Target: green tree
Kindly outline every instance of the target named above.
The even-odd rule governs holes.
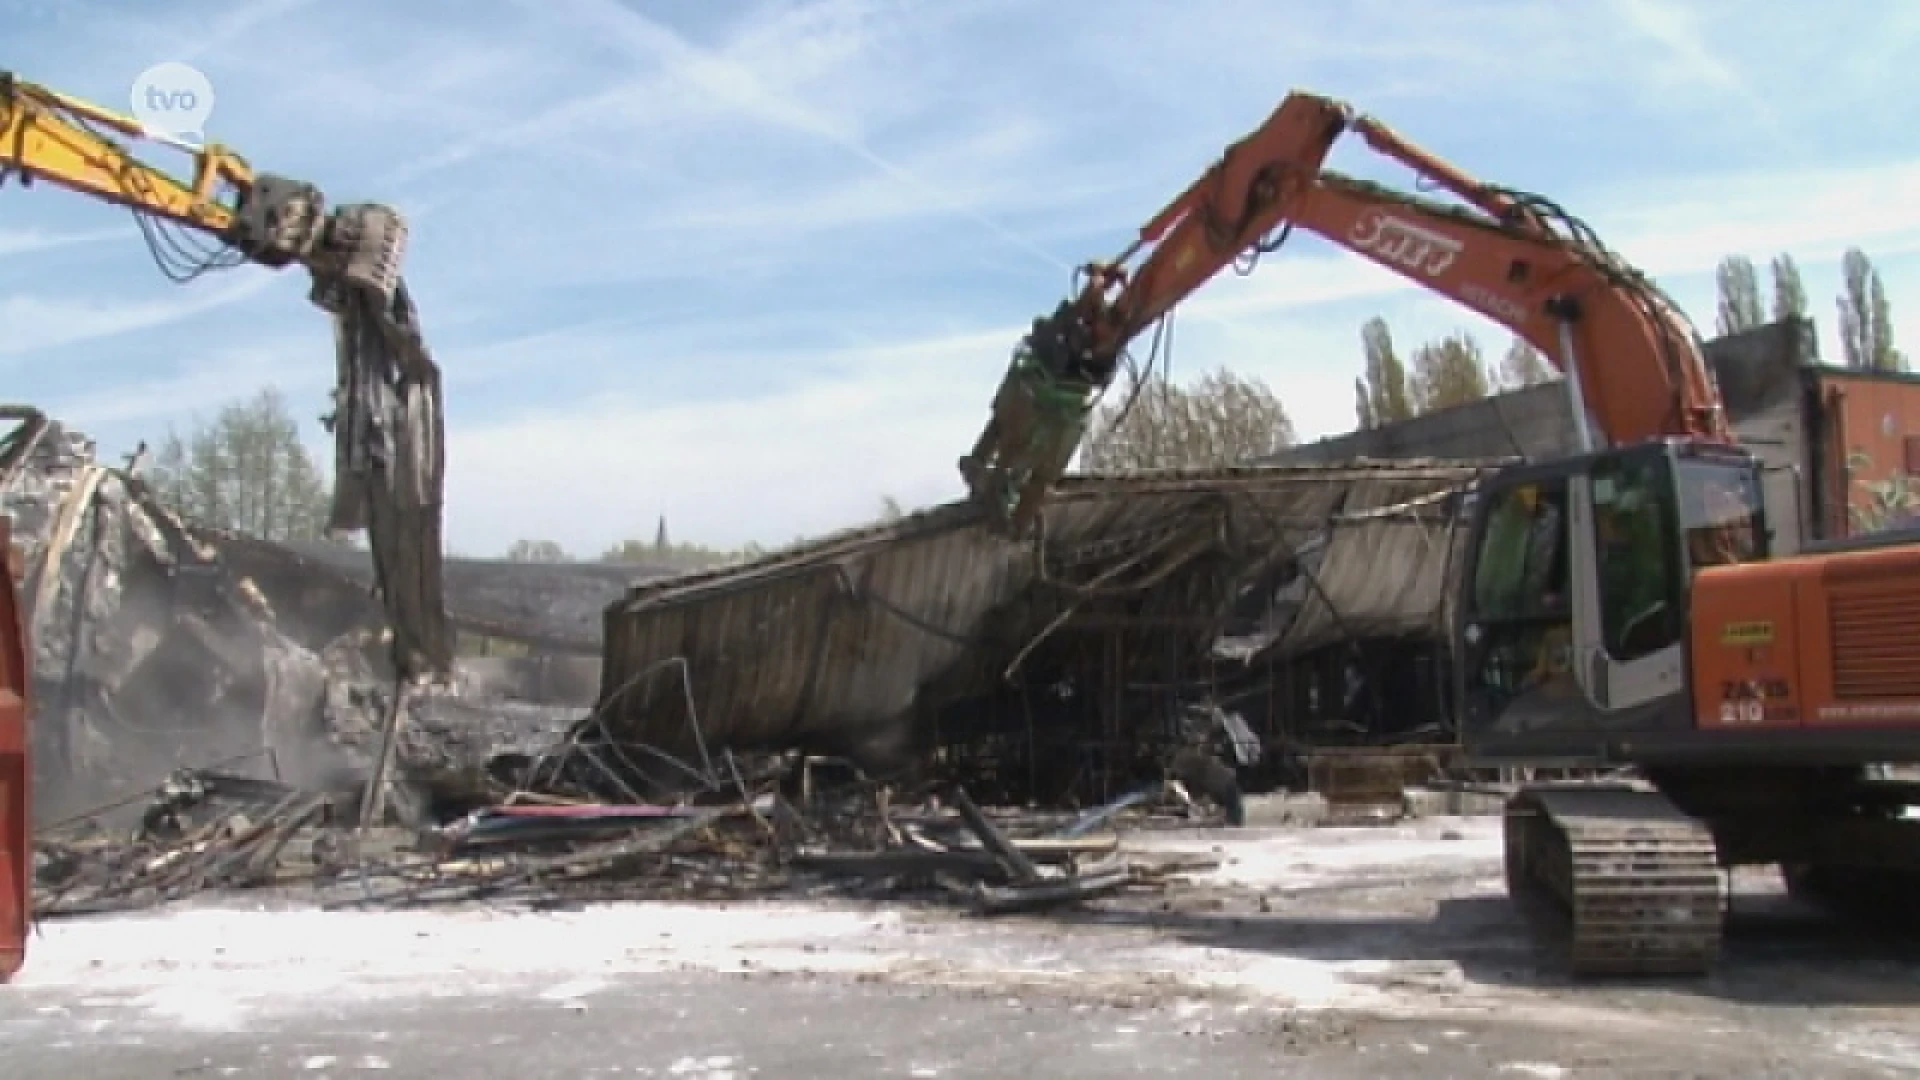
[[[654,540],[627,539],[610,547],[600,555],[599,561],[679,571],[696,571],[733,564],[766,553],[759,545],[749,544],[737,550],[731,550],[690,543],[671,543],[662,548],[660,540],[660,531],[657,527]]]
[[[1115,474],[1155,469],[1216,467],[1257,459],[1293,444],[1293,426],[1282,403],[1262,381],[1220,370],[1203,375],[1189,387],[1175,386],[1159,375],[1143,383],[1135,394],[1096,409],[1080,448],[1080,470],[1092,474]]]
[[[571,561],[570,557],[558,543],[548,540],[521,539],[515,541],[508,549],[505,556],[510,562],[562,563]]]
[[[1806,293],[1799,269],[1790,254],[1782,253],[1773,259],[1771,265],[1774,292],[1773,297],[1772,316],[1775,321],[1796,317],[1805,317],[1808,307]]]
[[[1543,354],[1523,339],[1515,335],[1508,350],[1502,359],[1494,383],[1498,388],[1510,390],[1523,388],[1557,380],[1560,374],[1548,362]]]
[[[1755,266],[1746,256],[1730,256],[1721,261],[1716,271],[1718,294],[1718,332],[1723,335],[1754,329],[1764,324],[1765,319]]]
[[[1415,407],[1419,413],[1426,413],[1486,398],[1490,389],[1488,371],[1477,343],[1470,334],[1458,332],[1421,347],[1413,355],[1411,381]]]
[[[1846,367],[1865,370],[1906,371],[1905,357],[1894,347],[1889,304],[1880,275],[1868,257],[1859,248],[1850,248],[1844,254],[1842,262],[1843,292],[1838,298],[1840,330]]]
[[[1848,457],[1848,470],[1859,493],[1858,497],[1849,499],[1848,513],[1853,533],[1873,533],[1910,524],[1920,512],[1920,478],[1898,471],[1870,480],[1876,471],[1869,455],[1857,451]]]
[[[1362,383],[1366,405],[1357,418],[1362,427],[1378,427],[1408,419],[1416,413],[1406,368],[1397,356],[1389,329],[1384,319],[1375,316],[1362,326],[1362,338],[1365,361],[1365,372]]]
[[[271,541],[324,539],[330,501],[328,485],[318,461],[305,447],[282,393],[268,386],[250,398],[223,405],[210,420],[197,420],[185,437],[171,430],[160,444],[147,477],[159,499],[187,518],[206,526],[238,532]]]

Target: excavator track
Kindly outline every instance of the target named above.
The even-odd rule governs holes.
[[[1703,824],[1687,816],[1657,791],[1621,785],[1574,784],[1524,788],[1507,803],[1504,825],[1508,895],[1563,952],[1562,958],[1575,975],[1651,975],[1704,974],[1713,969],[1720,951],[1727,892],[1713,836]]]

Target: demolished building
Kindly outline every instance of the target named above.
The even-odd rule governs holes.
[[[799,748],[853,758],[869,768],[910,770],[933,763],[966,775],[995,797],[1102,799],[1158,773],[1157,752],[1181,739],[1183,717],[1195,702],[1211,702],[1266,718],[1291,714],[1277,703],[1303,691],[1270,678],[1284,661],[1357,636],[1438,635],[1457,498],[1489,465],[1404,462],[1387,465],[1265,467],[1127,477],[1070,477],[1061,484],[1032,543],[1004,541],[979,527],[975,508],[960,502],[783,552],[743,567],[640,585],[606,613],[606,664],[596,711],[574,731],[576,742],[614,749],[643,746],[691,765],[716,748]],[[628,781],[638,786],[669,782],[673,769],[628,754]]]
[[[14,407],[0,415],[12,427],[0,439],[0,511],[9,515],[24,563],[23,606],[30,619],[36,817],[45,822],[154,785],[174,770],[245,761],[249,770],[357,802],[395,694],[387,621],[368,551],[326,542],[292,548],[197,525],[169,511],[134,471],[102,463],[91,440],[33,409]],[[503,748],[532,752],[550,743],[589,706],[598,676],[598,612],[630,585],[658,573],[641,568],[503,567],[450,559],[446,569],[447,622],[453,631],[516,645],[512,657],[459,657],[450,677],[409,696],[399,742],[395,807],[404,816],[431,817],[432,804],[484,801],[487,763]]]

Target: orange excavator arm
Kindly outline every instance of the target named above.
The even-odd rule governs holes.
[[[1128,344],[1219,272],[1250,254],[1275,250],[1293,228],[1304,228],[1496,321],[1539,349],[1568,376],[1583,424],[1589,412],[1606,440],[1617,445],[1665,435],[1732,441],[1716,388],[1690,324],[1653,284],[1602,245],[1589,229],[1543,198],[1482,183],[1337,100],[1296,91],[1253,133],[1231,146],[1203,176],[1146,224],[1133,244],[1115,260],[1085,266],[1083,287],[1023,338],[997,396],[988,425],[960,467],[973,495],[1002,529],[1023,532],[1076,450],[1093,399],[1112,382]],[[1459,204],[1411,195],[1326,170],[1323,163],[1340,136],[1357,132],[1370,148],[1413,169],[1423,181],[1458,198]]]

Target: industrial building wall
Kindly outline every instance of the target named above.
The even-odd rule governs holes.
[[[1805,372],[1819,362],[1813,322],[1795,317],[1707,342],[1705,348],[1737,435],[1761,458],[1767,470],[1766,497],[1778,552],[1791,553],[1819,532]],[[1572,411],[1564,385],[1556,382],[1492,396],[1481,401],[1292,448],[1261,461],[1276,464],[1338,464],[1364,459],[1484,460],[1503,457],[1544,458],[1575,452]]]
[[[1860,531],[1859,514],[1873,515],[1874,487],[1899,479],[1920,476],[1920,377],[1902,373],[1870,372],[1822,368],[1811,373],[1809,398],[1810,423],[1816,432],[1814,448],[1819,510],[1826,536],[1845,536]]]

